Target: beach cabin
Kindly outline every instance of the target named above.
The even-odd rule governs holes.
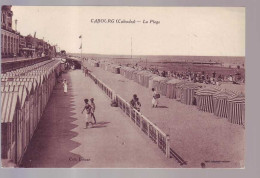
[[[228,109],[227,117],[228,121],[234,124],[237,124],[245,126],[245,97],[241,92],[241,94],[229,97],[227,101]]]
[[[188,83],[189,83],[189,81],[185,81],[183,80],[175,84],[176,95],[176,99],[177,101],[181,101],[181,100],[183,97],[183,91],[182,91],[184,86]]]
[[[177,79],[173,79],[175,78],[171,79],[168,81],[167,82],[167,87],[166,96],[167,98],[176,99],[176,84],[181,82],[181,80]]]
[[[19,108],[21,108],[18,95],[18,88],[15,92],[1,91],[1,157],[3,166],[5,167],[4,163],[4,159],[5,160],[11,161],[15,163],[18,162],[19,156],[17,152],[17,147],[21,147],[18,143],[17,131],[19,128],[17,127],[18,121],[18,113]],[[19,144],[21,144],[21,140],[20,139]]]
[[[214,113],[213,99],[213,95],[217,94],[218,92],[222,91],[222,89],[218,87],[207,86],[205,87],[200,89],[195,93],[196,97],[197,108],[202,111],[207,112]]]
[[[222,91],[221,91],[213,95],[214,114],[215,115],[219,117],[227,118],[228,110],[228,108],[227,101],[229,97],[232,97],[238,94],[236,93],[235,93],[229,90],[224,90]]]
[[[29,107],[28,92],[27,88],[23,85],[13,85],[15,86],[8,85],[5,85],[1,86],[1,92],[7,92],[11,93],[16,92],[18,93],[19,105],[20,106],[17,111],[17,132],[16,130],[17,137],[16,135],[17,139],[16,145],[17,143],[16,163],[18,163],[20,162],[29,142],[29,117]]]
[[[181,103],[183,103],[187,105],[196,105],[195,92],[202,87],[200,84],[196,83],[191,83],[189,82],[182,85],[181,90],[182,94],[181,92]]]

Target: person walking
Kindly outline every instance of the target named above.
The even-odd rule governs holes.
[[[68,90],[68,84],[66,80],[64,78],[63,83],[64,94],[66,94]]]
[[[96,106],[95,108],[94,98],[92,98],[90,99],[91,103],[90,102],[91,110],[91,116],[94,120],[94,124],[96,124],[96,119],[94,114],[95,110]]]
[[[140,103],[138,98],[136,94],[134,94],[132,100],[130,102],[131,107],[135,109],[139,112],[140,112],[141,103]]]
[[[152,107],[157,107],[158,105],[158,101],[159,95],[154,88],[152,88],[153,94],[152,103]]]
[[[86,116],[85,114],[86,118],[85,116],[86,124],[86,130],[88,127],[90,123],[93,127],[93,124],[91,114],[91,106],[88,102],[88,99],[84,99],[85,105],[82,111],[82,115],[85,109],[86,111]]]
[[[87,76],[88,72],[88,70],[86,66],[85,68],[85,78]]]

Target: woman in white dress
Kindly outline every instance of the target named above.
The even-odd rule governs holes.
[[[153,88],[152,87],[153,94],[152,103],[152,107],[157,107],[158,105],[158,99],[156,90]]]
[[[64,93],[65,95],[67,92],[68,88],[68,84],[66,80],[64,79],[63,83]]]

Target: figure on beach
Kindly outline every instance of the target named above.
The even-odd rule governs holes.
[[[158,105],[158,100],[160,97],[160,96],[153,87],[152,89],[153,93],[152,103],[152,107],[157,107]]]
[[[87,76],[88,72],[88,70],[86,66],[85,68],[85,78]]]
[[[138,95],[134,94],[132,100],[131,99],[130,104],[134,109],[135,107],[135,103],[137,96]]]
[[[95,110],[96,107],[94,102],[94,98],[91,98],[90,101],[91,101],[90,106],[91,104],[91,116],[94,120],[94,124],[96,124],[96,119],[94,114]]]
[[[88,102],[88,99],[84,99],[85,105],[82,111],[82,115],[85,109],[86,111],[86,116],[85,114],[86,118],[85,116],[86,124],[86,130],[88,127],[90,123],[93,127],[93,123],[92,120],[93,122],[91,115],[91,111],[92,107],[91,106]]]
[[[141,103],[139,102],[139,98],[136,98],[136,105],[135,106],[137,111],[140,112],[141,107]]]
[[[68,84],[66,80],[64,78],[63,83],[64,94],[66,94],[68,90]]]

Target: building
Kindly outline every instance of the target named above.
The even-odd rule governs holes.
[[[50,44],[50,55],[54,57],[56,57],[57,53],[56,51],[56,47],[55,46],[51,46]]]
[[[26,44],[26,48],[24,50],[27,58],[28,57],[34,57],[35,55],[35,38],[30,35],[27,35],[25,38]]]
[[[1,19],[1,50],[2,58],[24,57],[35,57],[52,56],[56,56],[56,50],[55,46],[52,46],[48,43],[41,39],[36,38],[36,31],[34,35],[35,36],[30,35],[24,36],[17,32],[16,25],[18,24],[15,24],[15,31],[12,27],[13,18],[13,13],[11,9],[12,6],[2,6]],[[17,23],[16,19],[14,23]]]
[[[7,57],[12,57],[16,56],[19,52],[19,33],[16,31],[12,29],[12,19],[13,13],[11,10],[11,6],[2,6],[1,21],[1,50],[2,58]]]

